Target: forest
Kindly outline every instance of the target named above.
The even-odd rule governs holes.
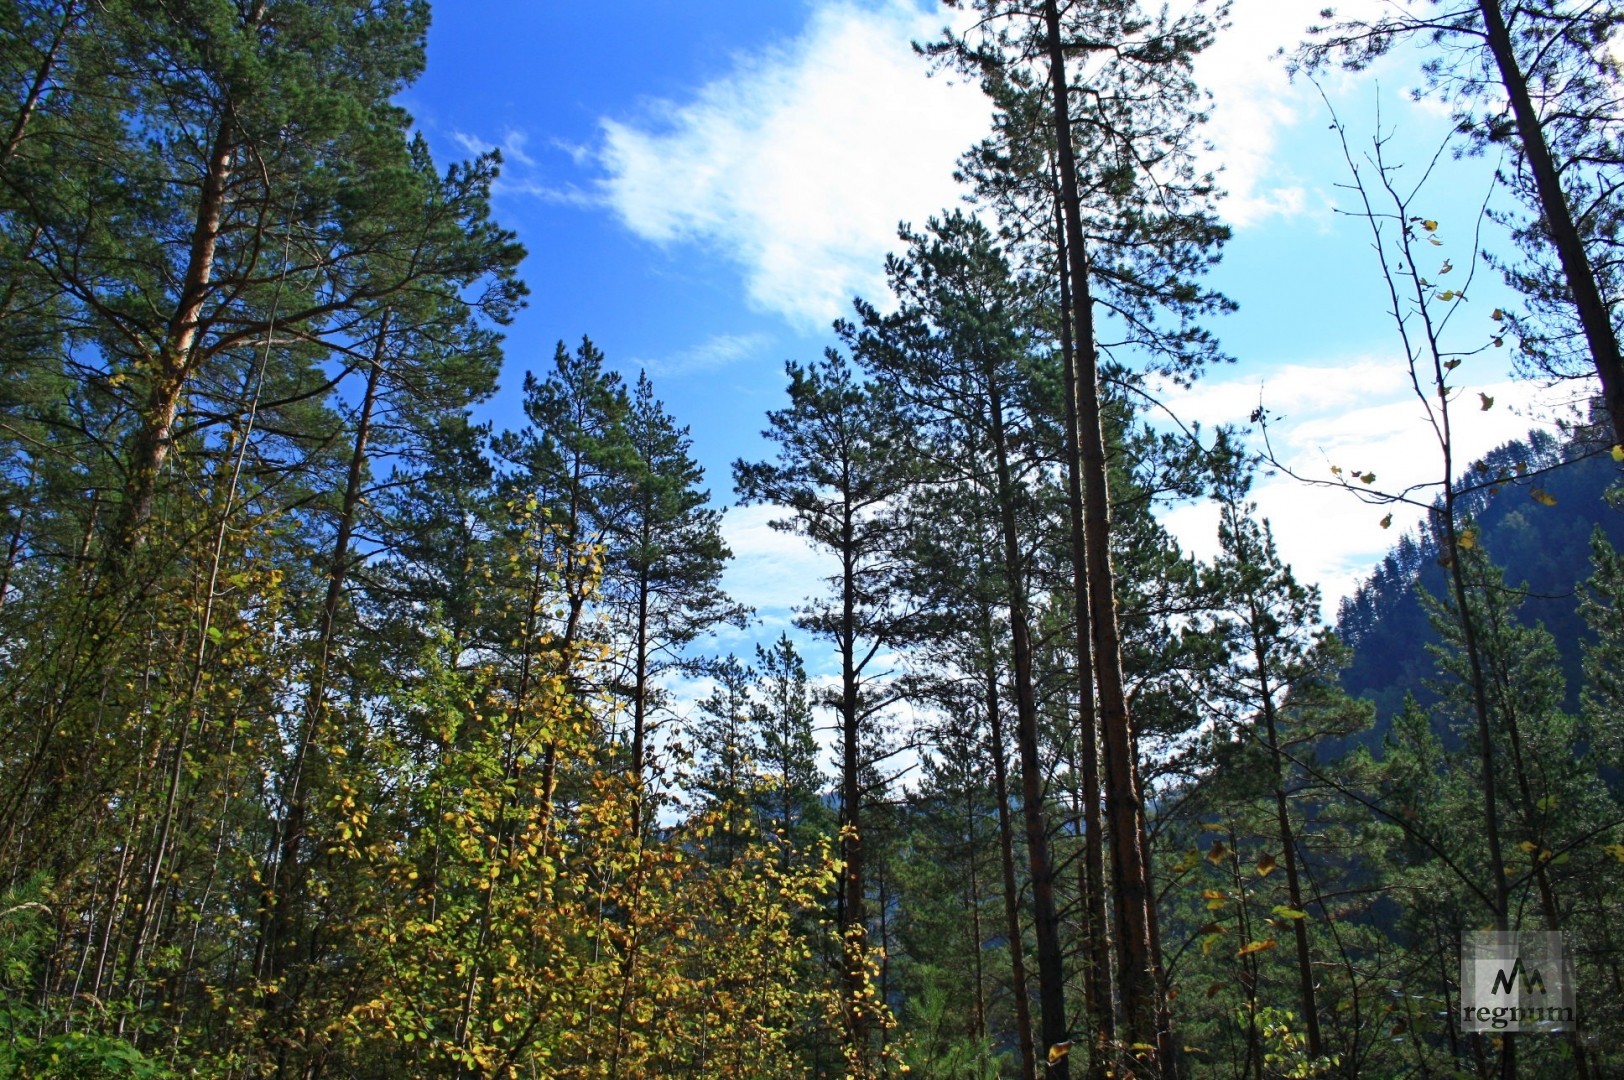
[[[752,417],[768,451],[708,478],[649,375],[625,379],[581,326],[524,380],[517,427],[482,420],[525,297],[521,243],[492,211],[500,154],[438,163],[399,98],[426,65],[426,0],[8,0],[0,15],[0,1013],[0,1078],[999,1078],[1583,1077],[1624,1076],[1624,827],[1624,262],[1624,8],[1575,0],[1416,0],[1364,18],[1324,12],[1289,62],[1298,79],[1328,77],[1413,48],[1423,89],[1452,110],[1452,150],[1504,153],[1492,216],[1514,245],[1491,259],[1384,155],[1332,119],[1391,334],[1435,458],[1432,483],[1393,489],[1351,460],[1303,480],[1385,511],[1425,513],[1327,624],[1315,583],[1296,579],[1253,498],[1276,419],[1261,403],[1246,430],[1157,420],[1157,394],[1227,360],[1219,335],[1231,302],[1206,282],[1229,235],[1218,183],[1200,165],[1206,102],[1192,64],[1225,29],[1223,10],[1111,0],[971,0],[940,38],[917,43],[919,71],[971,80],[992,104],[993,131],[959,159],[967,203],[902,231],[884,269],[889,294],[858,299],[823,355],[788,362],[779,406]],[[788,632],[723,656],[716,631],[749,628],[753,612],[724,589],[727,505],[770,507],[774,529],[826,557]],[[1485,1027],[1466,941],[1476,933],[1561,935],[1567,1014]],[[1495,408],[1471,366],[1512,354],[1522,377],[1579,387],[1576,414],[1474,460],[1454,436],[1463,414]],[[1216,511],[1216,554],[1186,552],[1157,514],[1174,499]],[[1491,313],[1455,304],[1474,276],[1503,278],[1520,301]]]

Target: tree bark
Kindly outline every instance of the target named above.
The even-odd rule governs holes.
[[[987,385],[991,443],[994,456],[1006,586],[1009,611],[1017,713],[1016,743],[1020,759],[1023,820],[1033,898],[1034,932],[1037,955],[1042,1040],[1047,1066],[1046,1077],[1063,1080],[1069,1075],[1069,1056],[1048,1057],[1048,1050],[1069,1041],[1069,1028],[1064,999],[1064,956],[1059,937],[1059,920],[1055,896],[1055,876],[1045,813],[1030,630],[1027,624],[1025,584],[1022,572],[1013,480],[1009,466],[1001,397],[992,356],[981,358]]]
[[[1078,425],[1080,387],[1076,376],[1075,347],[1071,321],[1073,305],[1062,204],[1056,197],[1057,247],[1061,293],[1061,322],[1068,514],[1075,617],[1074,641],[1078,702],[1074,733],[1081,761],[1080,800],[1084,834],[1084,857],[1080,872],[1088,969],[1085,980],[1086,1005],[1095,1026],[1090,1050],[1091,1073],[1103,1079],[1106,1062],[1099,1045],[1115,1042],[1117,1035],[1105,890],[1104,861],[1099,791],[1098,717],[1094,704],[1095,675],[1093,663]]]
[[[1487,42],[1509,100],[1549,233],[1570,289],[1577,314],[1602,387],[1602,394],[1617,444],[1624,444],[1624,364],[1607,305],[1603,301],[1592,264],[1579,234],[1530,95],[1526,77],[1518,62],[1499,0],[1478,0]]]
[[[125,500],[115,532],[115,565],[123,565],[144,543],[155,500],[158,479],[172,446],[173,426],[188,379],[194,371],[204,305],[209,295],[217,247],[224,218],[235,147],[232,119],[222,115],[206,165],[190,245],[175,310],[160,348],[149,359],[151,368],[147,400],[141,411],[139,428],[132,441]]]
[[[988,614],[984,619],[986,626],[986,706],[994,771],[1006,922],[1006,930],[1011,962],[1014,1002],[1023,1080],[1036,1080],[1036,1060],[1028,998],[1023,942],[1019,919],[1019,896],[1016,882],[1013,846],[1013,829],[1008,803],[1009,788],[999,698],[997,666],[992,645],[991,620]]]
[[[1111,833],[1112,876],[1115,886],[1119,978],[1123,997],[1125,1036],[1129,1043],[1154,1047],[1153,1075],[1171,1075],[1175,1053],[1170,1020],[1161,986],[1143,808],[1130,719],[1121,669],[1121,654],[1109,544],[1109,493],[1099,395],[1089,274],[1083,238],[1075,154],[1071,138],[1068,87],[1056,0],[1045,0],[1044,7],[1065,238],[1073,295],[1073,329],[1077,362],[1079,455],[1083,482],[1085,547],[1092,635],[1104,752],[1105,810]]]

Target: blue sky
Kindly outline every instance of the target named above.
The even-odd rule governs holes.
[[[881,297],[881,263],[901,219],[917,223],[960,199],[950,177],[954,158],[982,132],[987,110],[975,88],[928,76],[908,41],[930,37],[955,13],[903,0],[709,1],[701,4],[640,0],[601,5],[444,0],[435,5],[427,74],[402,99],[443,161],[497,145],[507,158],[495,211],[527,243],[530,304],[509,332],[504,391],[486,410],[500,424],[518,422],[517,387],[526,368],[545,369],[556,341],[591,336],[628,379],[647,367],[669,409],[688,426],[718,503],[731,501],[729,462],[762,453],[763,412],[782,403],[783,360],[818,356],[853,294]],[[1293,46],[1321,4],[1236,0],[1233,27],[1197,67],[1217,101],[1209,128],[1235,234],[1213,283],[1242,306],[1213,327],[1238,363],[1169,398],[1181,415],[1207,424],[1242,421],[1261,400],[1281,415],[1276,444],[1302,471],[1328,476],[1330,463],[1376,471],[1383,481],[1423,479],[1437,470],[1385,313],[1382,285],[1363,224],[1337,216],[1346,169],[1317,90],[1289,80],[1274,50]],[[1275,478],[1256,489],[1286,557],[1335,602],[1415,517],[1399,511],[1392,532],[1377,525],[1384,511]],[[1420,163],[1449,128],[1439,104],[1410,102],[1417,58],[1400,53],[1368,74],[1330,77],[1326,90],[1358,140],[1369,139],[1378,110],[1401,158]],[[818,561],[765,527],[766,509],[730,511],[727,532],[737,556],[728,584],[774,628],[814,585]],[[1457,264],[1469,259],[1468,239],[1492,163],[1445,161],[1423,204]],[[1534,423],[1507,407],[1533,400],[1535,386],[1507,381],[1507,350],[1473,362],[1465,381],[1497,398],[1496,410],[1462,414],[1466,452],[1477,454]],[[1486,268],[1477,275],[1461,330],[1481,336],[1490,310],[1512,303]],[[1192,550],[1211,550],[1214,516],[1203,507],[1183,507],[1165,519]]]

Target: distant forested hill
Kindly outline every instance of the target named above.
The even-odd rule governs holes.
[[[1525,623],[1543,623],[1556,640],[1567,685],[1566,708],[1577,709],[1582,640],[1589,634],[1577,612],[1577,590],[1591,574],[1590,539],[1598,525],[1615,547],[1624,547],[1624,511],[1609,506],[1604,493],[1620,479],[1620,468],[1606,452],[1535,431],[1525,441],[1507,444],[1490,453],[1474,471],[1474,490],[1461,500],[1462,511],[1476,522],[1484,550],[1505,572],[1507,586],[1527,590],[1521,613]],[[1376,744],[1409,692],[1425,707],[1436,698],[1427,685],[1435,676],[1430,646],[1439,640],[1424,611],[1420,590],[1438,596],[1445,587],[1445,568],[1439,561],[1440,548],[1425,524],[1414,535],[1405,534],[1368,579],[1339,608],[1336,631],[1352,649],[1352,661],[1341,677],[1346,691],[1375,702],[1378,722],[1365,737]],[[1505,483],[1484,482],[1509,476]]]

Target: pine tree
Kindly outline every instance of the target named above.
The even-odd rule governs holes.
[[[729,551],[721,535],[721,512],[709,507],[709,491],[702,489],[703,471],[690,456],[691,441],[654,396],[651,382],[641,373],[630,397],[624,419],[625,459],[620,470],[609,477],[603,501],[605,560],[601,593],[608,607],[626,670],[617,680],[616,692],[628,699],[632,716],[630,746],[632,774],[641,785],[646,775],[647,738],[662,676],[670,671],[695,670],[693,661],[683,650],[702,635],[720,625],[742,625],[744,609],[730,600],[719,585]]]
[[[870,1058],[874,1013],[869,985],[867,890],[863,850],[863,749],[870,726],[895,695],[876,686],[875,657],[902,634],[902,618],[888,589],[892,558],[900,546],[902,530],[891,505],[908,488],[911,472],[893,403],[882,387],[862,384],[847,357],[831,349],[821,362],[808,366],[787,364],[789,407],[769,413],[765,436],[779,447],[775,461],[734,463],[734,483],[742,502],[785,507],[788,514],[771,522],[774,528],[798,534],[835,555],[839,568],[830,583],[833,596],[816,599],[797,619],[800,626],[833,641],[841,664],[841,683],[833,703],[840,719],[840,922],[845,943],[847,1049],[861,1068]]]
[[[820,752],[814,736],[813,701],[803,661],[787,633],[781,633],[770,647],[756,646],[757,701],[753,702],[751,716],[765,782],[756,802],[765,833],[780,837],[786,862],[828,834],[830,823],[822,798],[825,778],[819,763]]]

